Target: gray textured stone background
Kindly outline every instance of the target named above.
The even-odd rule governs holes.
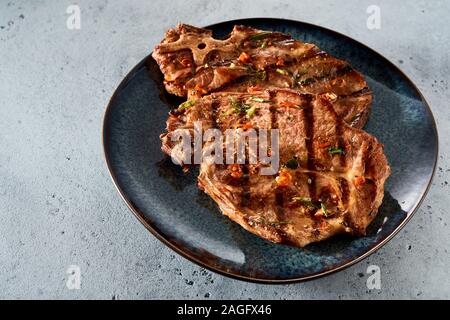
[[[449,131],[450,29],[448,25],[450,1],[213,1],[76,1],[81,7],[81,30],[66,29],[66,8],[72,1],[14,1],[0,0],[0,298],[149,298],[272,298],[276,299],[311,298],[450,298],[449,215],[450,146]],[[149,234],[127,209],[115,190],[102,157],[101,130],[103,113],[109,98],[120,81],[133,66],[152,50],[166,29],[181,21],[201,26],[229,19],[259,16],[280,17],[305,21],[331,28],[355,38],[383,54],[401,68],[420,88],[430,104],[438,123],[441,145],[439,167],[432,187],[424,203],[411,221],[391,242],[366,260],[346,270],[321,279],[299,284],[271,286],[247,283],[223,277],[202,269],[177,255]],[[382,274],[382,290],[367,291],[365,270],[370,263],[380,265]],[[371,31],[366,28],[366,9],[371,3],[381,6],[382,29]],[[71,264],[80,265],[82,274],[81,290],[66,289],[66,269]]]

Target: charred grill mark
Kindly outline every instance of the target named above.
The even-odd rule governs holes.
[[[213,99],[211,105],[211,122],[212,122],[211,126],[214,130],[215,129],[218,127],[217,118],[217,113],[220,107],[220,105],[219,100]]]
[[[343,127],[339,121],[336,121],[335,126],[336,124],[336,134],[338,138],[338,147],[342,148],[344,150],[344,154],[334,155],[339,157],[339,163],[341,167],[345,167],[346,163],[345,144],[345,142],[343,138]]]
[[[345,227],[350,227],[351,229],[355,229],[356,227],[352,221],[351,212],[346,212],[343,214],[342,221],[342,225]]]
[[[345,142],[343,138],[343,126],[338,122],[340,121],[336,121],[336,134],[338,137],[338,141],[339,147],[340,147],[344,150],[344,154],[334,155],[339,157],[339,165],[343,168],[345,168],[346,162],[346,153]],[[345,178],[341,177],[338,180],[340,189],[341,191],[341,200],[344,207],[347,207],[350,192],[348,182]]]
[[[313,109],[312,102],[312,96],[304,96],[306,100],[306,106],[303,110],[304,114],[304,123],[306,131],[306,138],[307,160],[307,167],[309,171],[315,170],[314,155],[313,145],[314,127],[314,121],[312,109]],[[316,199],[316,188],[315,175],[310,172],[307,174],[308,178],[308,186],[310,198],[314,200]]]
[[[340,61],[339,60],[335,58],[328,53],[324,51],[320,51],[310,50],[306,55],[299,59],[294,59],[295,64],[308,63],[308,60],[314,61],[313,60],[318,57],[336,59],[336,61]]]
[[[364,174],[368,171],[373,171],[372,167],[371,169],[370,166],[371,162],[372,164],[371,157],[372,153],[373,155],[373,144],[371,143],[362,157],[361,161],[364,168]],[[370,179],[366,179],[366,183],[365,181],[366,186],[369,185],[374,189],[370,194],[370,203],[373,203],[375,199],[378,189],[377,185],[374,181]]]
[[[284,203],[284,193],[282,189],[276,188],[275,191],[275,201],[276,209],[275,211],[277,218],[278,221],[283,221],[284,219],[285,214]],[[269,108],[270,113],[271,117],[271,126],[270,124],[271,129],[277,129],[279,128],[278,119],[278,114],[277,109],[272,103]],[[274,92],[270,92],[269,94],[270,98],[269,101],[274,101]],[[278,233],[283,240],[284,242],[285,234],[282,232]]]
[[[312,235],[317,238],[320,236],[320,230],[318,228],[319,224],[318,221],[315,221],[314,224],[313,228],[315,229],[312,231]]]
[[[366,85],[366,87],[358,91],[356,91],[349,95],[340,95],[339,98],[357,97],[359,97],[365,95],[372,94],[372,91]]]
[[[241,181],[240,181],[242,189],[241,200],[242,205],[245,207],[249,207],[250,205],[251,195],[249,182],[250,178],[249,169],[247,164],[243,164],[242,167],[243,176],[241,177]]]
[[[314,83],[323,81],[324,83],[332,81],[349,73],[353,71],[354,69],[349,65],[343,65],[345,66],[341,67],[337,70],[335,75],[329,74],[322,75],[320,76],[316,76],[309,78],[305,80],[305,84],[301,84],[301,86],[307,86]]]
[[[277,188],[275,191],[275,200],[277,220],[280,221],[284,221],[285,214],[284,203],[284,194],[283,190]]]
[[[296,58],[291,61],[293,62],[286,65],[288,66],[291,64],[296,64],[301,63],[314,58],[318,56],[328,56],[328,53],[324,51],[317,51],[316,48],[312,48],[314,49],[309,50],[304,56],[300,58]]]
[[[336,76],[342,76],[353,71],[354,71],[353,67],[349,65],[345,65],[345,66],[338,70],[337,69]]]
[[[367,179],[366,182],[366,187],[369,186],[373,189],[369,194],[370,194],[370,203],[373,204],[375,200],[377,192],[378,192],[378,188],[376,183],[372,180],[371,179]],[[368,213],[371,214],[372,212],[372,211]]]
[[[241,198],[241,202],[244,207],[249,207],[250,205],[251,196],[250,187],[250,180],[249,159],[249,154],[247,146],[245,148],[245,164],[242,164],[242,171],[243,175],[240,179],[240,185],[242,189]],[[239,122],[241,123],[244,118],[240,117],[238,121]],[[242,99],[238,99],[238,103],[242,103]]]
[[[277,109],[271,102],[269,108],[269,109],[271,117],[271,121],[270,128],[272,129],[276,129],[278,128]],[[274,101],[275,97],[275,92],[271,91],[269,93],[269,101]]]
[[[340,177],[338,180],[341,193],[341,200],[344,207],[348,207],[347,206],[349,199],[350,192],[348,182],[345,178]]]
[[[278,129],[277,112],[277,108],[275,106],[271,105],[269,109],[271,118],[271,129]]]

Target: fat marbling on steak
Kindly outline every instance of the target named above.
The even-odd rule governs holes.
[[[222,40],[214,39],[210,30],[195,27],[180,23],[176,28],[169,30],[160,44],[156,46],[152,54],[164,76],[165,88],[169,93],[190,99],[217,91],[242,92],[260,91],[269,88],[290,88],[302,93],[322,94],[328,98],[334,107],[339,117],[352,126],[360,128],[364,126],[370,110],[372,95],[363,76],[355,70],[345,61],[335,58],[319,49],[316,45],[295,40],[289,35],[278,32],[265,31],[243,26],[235,26],[227,38]]]
[[[255,129],[279,129],[279,151],[280,167],[275,175],[260,175],[262,164],[215,164],[207,159],[201,163],[198,181],[200,187],[216,202],[223,213],[249,231],[261,237],[276,243],[285,243],[302,247],[310,243],[326,239],[336,234],[347,233],[354,235],[364,235],[367,227],[375,216],[384,196],[384,183],[391,172],[381,144],[371,135],[359,129],[351,127],[339,118],[328,100],[320,95],[303,94],[291,89],[275,89],[250,93],[225,92],[215,93],[198,99],[194,102],[182,105],[177,111],[172,113],[168,122],[168,132],[162,137],[164,151],[170,153],[175,146],[170,136],[178,129],[193,129],[193,121],[201,121],[203,129],[215,128],[223,132],[228,129],[242,130]],[[206,150],[211,142],[206,142]]]

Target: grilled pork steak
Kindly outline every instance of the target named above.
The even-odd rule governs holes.
[[[231,127],[237,130],[260,129],[279,129],[279,151],[280,167],[276,175],[260,175],[262,163],[225,165],[212,163],[207,158],[202,161],[198,181],[201,188],[214,199],[223,213],[249,231],[276,243],[286,243],[302,247],[312,242],[320,241],[340,233],[349,233],[355,235],[364,235],[366,228],[374,218],[383,198],[385,181],[391,172],[383,151],[383,146],[372,136],[359,129],[354,128],[339,119],[328,100],[320,96],[299,93],[288,88],[252,93],[214,93],[200,99],[194,104],[186,106],[169,120],[169,133],[163,137],[165,151],[169,152],[175,147],[169,136],[178,128],[193,128],[193,121],[201,121],[203,129],[216,128],[223,132]],[[203,149],[207,150],[211,142],[207,142]]]
[[[363,77],[346,62],[333,57],[322,51],[315,45],[292,39],[289,35],[277,32],[269,32],[237,25],[225,40],[213,39],[211,31],[182,24],[175,29],[170,29],[161,44],[157,45],[152,55],[158,63],[165,78],[164,82],[167,92],[192,99],[218,90],[232,92],[260,91],[269,88],[291,88],[303,93],[322,94],[332,103],[339,117],[351,125],[360,128],[365,124],[369,113],[372,96]]]
[[[264,175],[269,164],[260,160],[249,161],[251,147],[248,139],[244,145],[246,161],[229,165],[215,161],[211,153],[222,152],[224,159],[231,145],[221,139],[218,150],[216,140],[202,142],[200,173],[198,179],[199,187],[212,197],[224,214],[247,230],[268,240],[302,247],[312,242],[320,241],[340,233],[364,235],[367,227],[375,217],[384,195],[384,183],[391,172],[381,144],[372,136],[361,130],[367,120],[372,100],[372,95],[363,77],[346,62],[333,57],[313,45],[296,40],[283,33],[264,31],[237,25],[225,40],[213,39],[211,31],[181,24],[175,29],[170,29],[152,54],[164,75],[164,84],[168,93],[188,98],[179,108],[170,112],[167,122],[167,132],[161,135],[162,150],[181,164],[195,163],[196,155],[183,153],[186,146],[190,146],[199,131],[205,133],[209,129],[215,129],[225,137],[229,131],[249,134],[250,130],[277,129],[279,134],[278,149],[270,142],[270,154],[277,152],[279,163],[273,175]],[[182,131],[190,142],[185,146],[179,139]],[[236,149],[231,154],[237,158]]]

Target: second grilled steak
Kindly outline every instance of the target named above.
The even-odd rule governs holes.
[[[381,145],[377,139],[361,130],[351,127],[338,118],[330,103],[324,97],[299,93],[292,90],[280,89],[254,93],[218,93],[199,99],[194,105],[186,106],[181,111],[178,120],[169,121],[170,132],[163,137],[166,152],[173,150],[176,144],[170,137],[176,129],[187,128],[193,130],[194,121],[201,121],[203,129],[216,128],[223,132],[227,130],[279,129],[279,156],[280,166],[275,175],[262,175],[260,171],[264,165],[260,163],[248,164],[215,164],[205,158],[200,165],[199,186],[214,199],[223,213],[249,231],[276,243],[286,243],[302,247],[312,242],[321,241],[341,232],[364,236],[366,228],[375,217],[384,195],[384,183],[391,172]],[[203,149],[208,150],[211,142],[207,142]]]
[[[322,51],[315,45],[295,40],[289,35],[277,32],[270,32],[237,25],[225,40],[213,39],[211,31],[182,24],[175,29],[170,29],[161,44],[155,47],[153,55],[165,77],[164,81],[167,92],[192,99],[217,91],[237,92],[258,91],[270,88],[290,88],[302,93],[323,94],[335,107],[339,117],[351,125],[360,128],[365,124],[369,113],[372,95],[364,78],[345,61],[337,59]]]

